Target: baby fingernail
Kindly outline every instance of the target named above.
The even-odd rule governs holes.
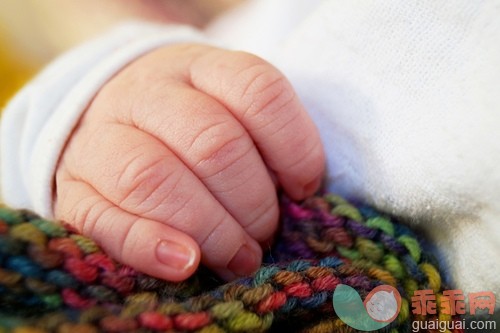
[[[169,240],[161,240],[158,244],[156,250],[156,255],[158,260],[165,265],[170,267],[176,270],[186,270],[192,266],[195,263],[196,255],[195,251],[191,248],[185,246],[176,242]]]
[[[253,273],[258,266],[259,260],[256,255],[246,243],[240,248],[236,254],[231,260],[228,265],[228,269],[234,273],[240,276],[244,276]]]

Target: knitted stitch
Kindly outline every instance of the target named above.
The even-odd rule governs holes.
[[[459,320],[442,314],[417,318],[411,312],[411,296],[416,289],[432,289],[439,300],[443,287],[439,273],[431,258],[422,248],[414,233],[405,226],[367,207],[356,207],[337,196],[328,195],[312,197],[299,204],[282,197],[281,229],[275,244],[266,256],[262,268],[253,275],[225,284],[202,267],[193,277],[183,283],[170,283],[144,275],[109,258],[93,241],[70,230],[27,211],[0,208],[0,332],[32,333],[45,332],[75,333],[108,332],[261,332],[266,331],[355,332],[335,315],[332,304],[332,294],[338,284],[348,285],[356,289],[363,299],[376,285],[387,284],[396,287],[402,296],[402,305],[398,318],[382,330],[386,332],[410,332],[412,320]]]

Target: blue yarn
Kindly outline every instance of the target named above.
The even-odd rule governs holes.
[[[322,305],[325,304],[328,297],[328,293],[326,292],[320,292],[312,297],[303,299],[300,301],[300,305],[305,308],[312,309]]]
[[[283,313],[287,313],[294,309],[297,305],[298,301],[297,298],[293,297],[289,297],[291,298],[288,298],[286,303],[284,305],[279,311]]]
[[[401,258],[401,260],[404,264],[407,270],[409,275],[413,277],[416,281],[420,283],[424,282],[427,278],[427,276],[419,269],[417,264],[411,256],[411,255],[407,254]]]
[[[77,288],[79,284],[75,278],[64,272],[59,270],[50,270],[46,275],[45,279],[55,285],[59,287],[66,288]]]
[[[319,261],[318,265],[322,267],[326,267],[335,268],[339,266],[344,264],[344,262],[340,259],[337,257],[325,257]]]
[[[287,266],[287,270],[294,272],[299,272],[304,271],[310,267],[311,267],[311,262],[303,260],[298,260],[293,262],[292,262]]]
[[[28,258],[24,256],[13,256],[6,259],[6,268],[16,271],[20,273],[25,276],[40,279],[44,274],[42,269],[35,263]]]
[[[376,217],[380,217],[380,212],[378,212],[374,209],[371,207],[363,205],[364,206],[357,207],[358,210],[362,216],[366,219]]]
[[[255,275],[254,280],[254,285],[257,286],[261,285],[261,284],[265,283],[280,270],[278,267],[274,266],[270,267],[267,267],[259,269]]]
[[[400,224],[394,224],[396,234],[397,234],[400,236],[407,235],[413,237],[415,237],[415,235],[409,228],[404,225]]]

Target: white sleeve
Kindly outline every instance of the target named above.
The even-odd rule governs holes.
[[[54,175],[57,162],[67,139],[90,101],[103,84],[128,63],[147,52],[163,45],[180,42],[200,42],[204,40],[200,32],[186,26],[173,26],[134,22],[118,27],[99,38],[84,44],[70,51],[52,63],[14,97],[3,112],[0,130],[0,181],[3,202],[15,208],[27,208],[47,217],[52,217],[52,204]]]

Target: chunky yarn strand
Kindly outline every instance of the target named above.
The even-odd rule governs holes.
[[[170,283],[147,276],[111,259],[92,241],[59,224],[43,219],[28,211],[0,207],[0,332],[33,333],[43,332],[76,333],[111,332],[261,332],[269,331],[355,332],[335,315],[332,303],[332,295],[337,285],[342,284],[355,288],[363,299],[376,286],[384,284],[396,287],[402,296],[402,305],[398,318],[381,330],[387,332],[409,332],[413,320],[459,320],[439,313],[434,316],[414,317],[411,310],[411,297],[417,289],[432,289],[439,300],[443,288],[440,273],[411,230],[387,216],[367,207],[357,207],[336,196],[328,194],[307,199],[299,204],[282,197],[281,229],[273,246],[268,252],[261,269],[253,275],[224,284],[203,267],[190,279],[181,283]]]

